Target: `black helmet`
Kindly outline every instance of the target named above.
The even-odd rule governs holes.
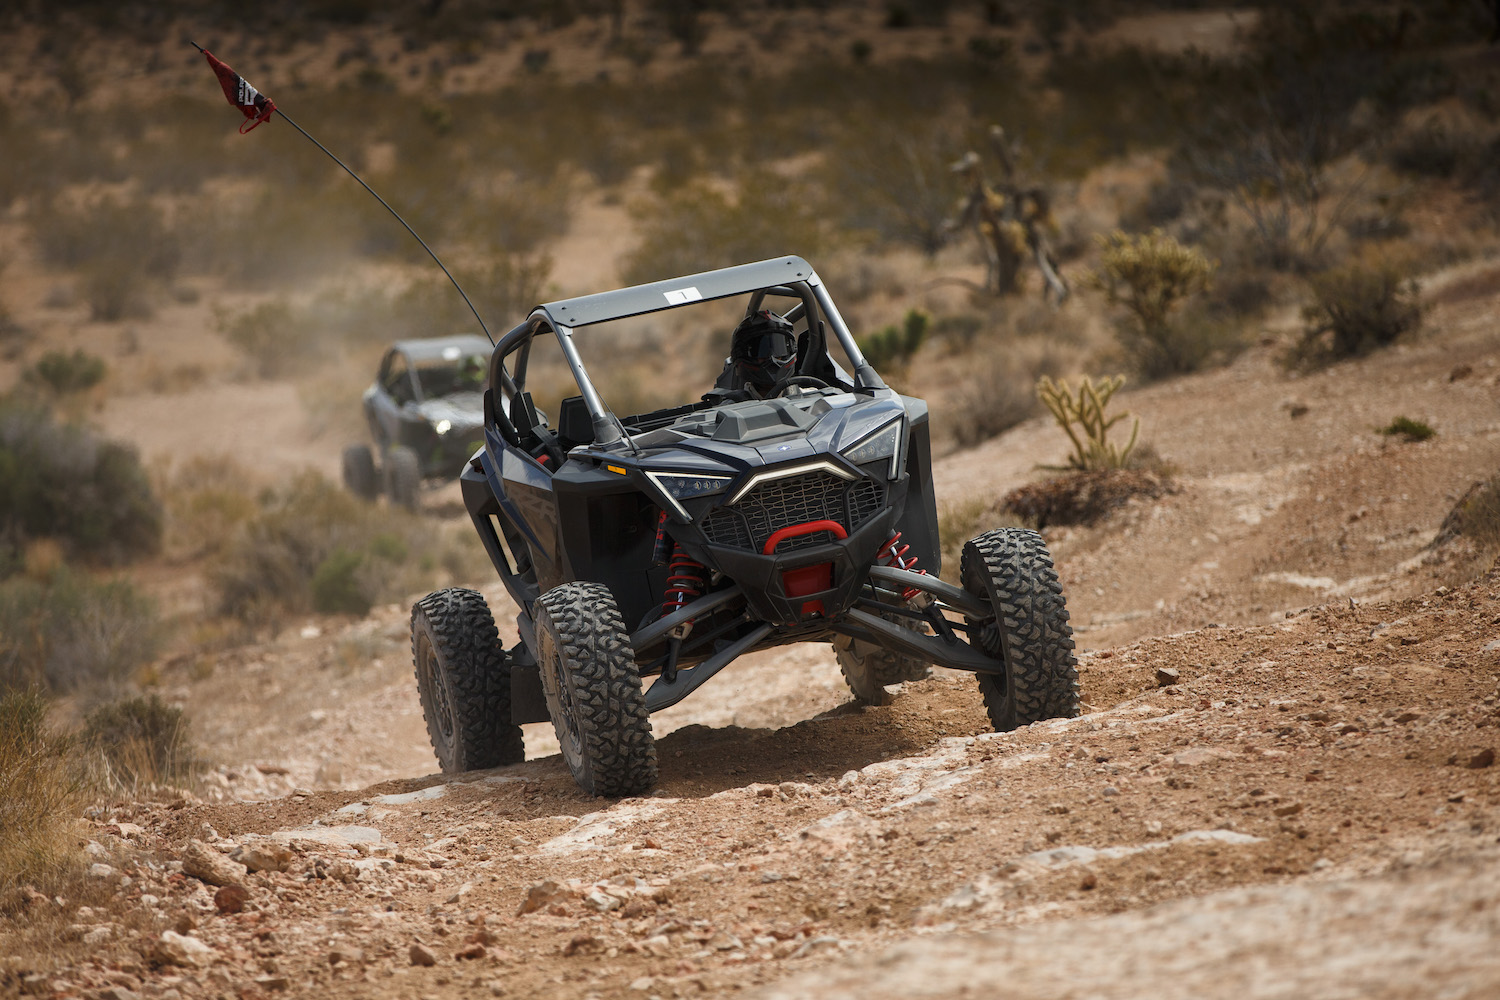
[[[766,309],[743,319],[734,330],[731,341],[730,360],[734,367],[737,384],[751,384],[766,390],[792,374],[796,359],[796,341],[793,335],[793,324]]]

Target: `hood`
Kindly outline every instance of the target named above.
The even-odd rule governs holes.
[[[435,426],[442,421],[448,421],[452,427],[468,430],[480,426],[483,421],[483,410],[482,395],[478,393],[461,393],[428,400],[418,405],[417,410],[426,421]]]

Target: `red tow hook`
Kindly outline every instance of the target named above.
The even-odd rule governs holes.
[[[833,585],[833,564],[829,562],[782,571],[783,588],[788,598],[801,597],[831,589]],[[827,531],[840,540],[847,539],[848,533],[842,525],[832,520],[817,520],[781,528],[772,533],[763,547],[763,554],[772,555],[779,544],[786,539]],[[826,615],[826,610],[820,600],[804,602],[799,610],[801,615]]]

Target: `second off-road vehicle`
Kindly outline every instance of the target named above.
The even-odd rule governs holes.
[[[452,481],[482,442],[483,398],[491,349],[490,341],[472,334],[446,337],[396,341],[384,354],[375,382],[363,393],[362,406],[375,445],[358,444],[345,447],[341,463],[345,487],[355,494],[371,501],[384,492],[393,504],[415,510],[423,483],[435,480]]]
[[[956,584],[939,579],[941,550],[932,478],[927,404],[890,389],[866,362],[821,279],[803,259],[791,256],[540,305],[500,339],[489,361],[482,443],[460,474],[465,507],[518,613],[519,644],[504,649],[485,599],[472,589],[432,593],[413,607],[412,637],[418,687],[433,746],[445,772],[483,768],[524,759],[521,724],[551,719],[569,769],[585,792],[613,796],[642,793],[656,782],[657,764],[649,714],[677,703],[745,653],[796,642],[830,643],[854,695],[868,703],[888,700],[887,686],[925,676],[931,663],[974,673],[992,724],[1000,730],[1079,712],[1077,671],[1064,597],[1046,546],[1038,533],[1017,529],[991,531],[965,542]],[[586,347],[651,323],[657,337],[668,327],[660,311],[707,307],[718,339],[726,317],[764,317],[788,331],[787,376],[762,392],[725,393],[632,415],[617,415],[593,382],[583,360]],[[547,415],[532,393],[556,384],[559,369],[577,389]]]

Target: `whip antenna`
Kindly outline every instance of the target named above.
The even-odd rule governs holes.
[[[312,143],[355,180],[395,218],[428,254],[448,278],[474,316],[492,346],[496,343],[482,317],[458,281],[432,249],[393,207],[388,203],[353,170],[326,147],[293,120],[268,97],[260,93],[235,71],[194,41],[188,40],[191,45],[204,55],[213,69],[230,104],[242,111],[246,120],[240,127],[241,134],[245,134],[267,121],[276,113]]]

